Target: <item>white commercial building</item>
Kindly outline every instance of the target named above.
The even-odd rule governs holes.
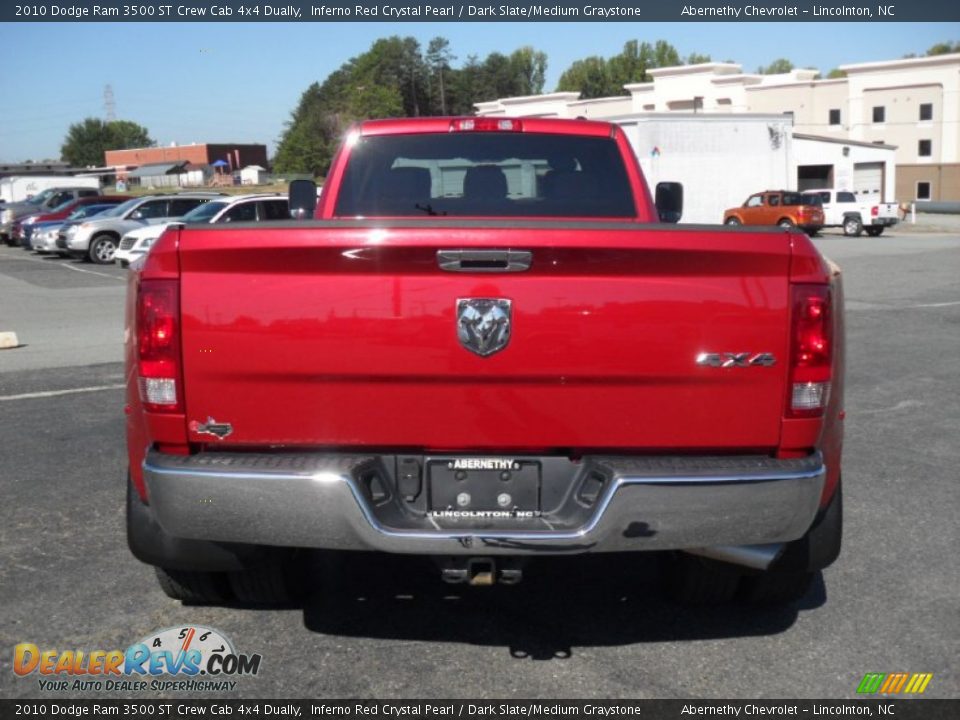
[[[652,81],[625,85],[625,96],[581,100],[578,93],[561,92],[529,97],[507,98],[476,104],[478,115],[577,117],[624,122],[671,113],[722,114],[742,118],[747,114],[792,116],[792,133],[805,136],[799,145],[789,189],[831,184],[839,188],[880,190],[885,200],[907,202],[918,200],[960,201],[960,54],[945,55],[841,66],[845,78],[817,79],[817,70],[797,69],[785,74],[767,75],[744,73],[737,63],[709,63],[649,70]]]

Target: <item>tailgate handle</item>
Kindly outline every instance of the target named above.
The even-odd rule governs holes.
[[[533,254],[529,251],[492,249],[459,249],[455,250],[437,250],[437,261],[440,268],[445,271],[452,272],[521,272],[530,269]]]

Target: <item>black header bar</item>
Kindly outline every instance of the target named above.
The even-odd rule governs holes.
[[[817,718],[850,717],[891,718],[895,720],[953,720],[960,715],[960,700],[930,700],[887,697],[867,700],[597,700],[465,700],[397,701],[360,700],[250,700],[138,699],[118,700],[72,699],[0,700],[0,718],[76,718],[106,716],[157,718],[215,717],[240,718],[288,717],[315,718],[483,718],[487,720],[533,718],[574,718],[578,719],[639,718],[646,720],[683,720],[687,718]]]
[[[440,22],[664,22],[872,22],[960,22],[960,3],[941,0],[874,0],[828,0],[793,2],[789,0],[756,0],[752,2],[712,0],[547,0],[540,2],[525,0],[495,0],[488,4],[455,0],[353,0],[290,0],[274,4],[242,0],[147,0],[120,2],[116,0],[39,0],[33,3],[0,3],[0,21],[13,22]],[[815,41],[815,36],[796,37],[797,42]]]

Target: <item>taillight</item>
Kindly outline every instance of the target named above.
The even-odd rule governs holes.
[[[871,209],[871,215],[876,218],[879,214],[879,207],[874,205]]]
[[[179,297],[179,284],[177,280],[147,280],[141,281],[137,301],[137,343],[140,398],[146,410],[154,412],[182,412],[182,386],[180,366]]]
[[[815,417],[821,415],[829,400],[833,350],[831,296],[829,287],[822,285],[798,284],[792,287],[791,367],[790,372],[788,417]]]
[[[484,132],[497,131],[518,132],[522,130],[522,122],[517,119],[486,117],[472,118],[456,119],[451,121],[449,131],[451,132],[466,131],[479,131]]]

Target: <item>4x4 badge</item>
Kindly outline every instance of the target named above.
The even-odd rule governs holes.
[[[465,298],[457,300],[457,311],[456,318],[458,339],[465,348],[481,356],[488,356],[505,348],[509,341],[511,329],[511,300],[502,298]]]

